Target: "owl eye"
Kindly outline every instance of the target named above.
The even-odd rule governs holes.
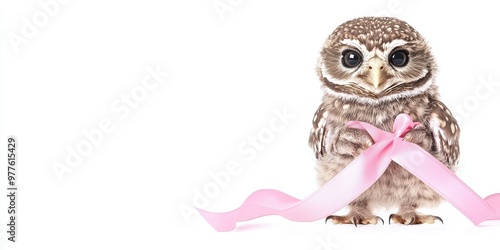
[[[409,59],[409,52],[406,50],[398,50],[391,53],[391,55],[389,57],[389,62],[394,66],[398,67],[402,67],[406,65],[408,63]]]
[[[357,66],[361,63],[362,59],[361,54],[353,50],[345,50],[342,54],[342,63],[344,66],[349,68],[353,68]]]

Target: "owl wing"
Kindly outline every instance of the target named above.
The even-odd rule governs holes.
[[[324,105],[322,103],[317,110],[313,118],[313,127],[311,130],[309,138],[309,145],[314,151],[317,159],[321,158],[326,152],[325,143],[325,139],[329,132],[328,130],[328,126],[326,126],[328,118],[328,113],[325,109]]]
[[[434,100],[430,102],[431,108],[431,116],[429,122],[429,126],[432,132],[434,139],[434,144],[436,149],[444,158],[449,167],[452,167],[457,165],[460,153],[459,142],[460,130],[456,120],[452,115],[450,111],[440,100]]]

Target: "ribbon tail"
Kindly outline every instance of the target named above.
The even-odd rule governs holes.
[[[199,209],[198,210],[202,216],[216,231],[230,231],[237,227],[235,223],[269,215],[279,215],[289,220],[302,222],[319,220],[341,209],[361,194],[378,180],[388,166],[391,161],[390,156],[390,150],[392,143],[392,139],[379,142],[373,145],[356,158],[332,179],[315,192],[302,200],[296,198],[276,190],[259,190],[250,195],[243,203],[240,207],[232,211],[223,213],[214,213]]]
[[[229,212],[216,213],[207,211],[202,209],[196,208],[205,220],[215,229],[221,232],[230,231],[234,229],[236,225],[236,222],[245,221],[267,215],[275,214],[275,211],[282,210],[292,206],[301,200],[277,190],[264,189],[262,190],[257,190],[248,197],[239,208]]]
[[[439,194],[451,204],[453,205],[467,217],[476,225],[486,220],[500,219],[500,194],[495,194],[486,198],[484,200],[460,179],[449,169],[426,151],[415,144],[401,140],[395,140],[391,157],[394,161],[414,175]]]

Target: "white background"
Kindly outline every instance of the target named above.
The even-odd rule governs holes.
[[[429,40],[440,67],[438,79],[443,100],[458,117],[460,104],[466,112],[460,119],[462,156],[458,175],[482,196],[500,191],[500,165],[497,161],[500,137],[495,126],[499,121],[500,90],[498,86],[486,93],[480,78],[500,82],[498,39],[499,10],[492,1],[449,2],[423,1],[235,1],[121,1],[73,0],[60,6],[27,42],[13,46],[8,37],[21,36],[25,18],[30,22],[44,11],[37,1],[0,1],[1,152],[6,152],[6,136],[15,135],[19,139],[18,193],[18,234],[16,244],[6,241],[7,204],[1,195],[1,249],[336,249],[397,248],[418,249],[459,246],[497,250],[500,223],[491,221],[477,228],[449,204],[425,211],[443,217],[445,224],[415,226],[387,225],[356,227],[349,225],[324,225],[322,221],[307,223],[294,223],[275,216],[238,224],[237,231],[217,234],[198,214],[188,212],[197,191],[215,184],[209,173],[221,173],[231,161],[239,163],[241,172],[230,177],[230,183],[212,191],[204,207],[214,212],[235,209],[254,189],[275,188],[301,198],[316,190],[314,156],[307,143],[312,117],[321,99],[320,83],[315,74],[315,63],[324,40],[342,22],[359,16],[390,15],[405,19]],[[60,182],[52,166],[57,162],[64,164],[69,148],[74,149],[86,140],[83,131],[96,130],[103,119],[113,122],[113,131],[105,134],[101,143],[93,146]],[[123,105],[121,97],[137,92],[144,77],[148,75],[147,67],[157,68],[170,73],[157,88],[145,91],[146,95],[127,116],[111,110],[113,103]],[[284,110],[294,116],[281,132],[275,132],[253,157],[238,151],[239,146],[248,142],[248,138],[267,132],[275,110]],[[226,13],[218,14],[213,3],[232,6]],[[5,169],[1,169],[0,187],[6,187]],[[391,210],[378,212],[387,220]]]

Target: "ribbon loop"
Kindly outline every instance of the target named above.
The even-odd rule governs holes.
[[[396,117],[393,127],[393,133],[398,137],[403,137],[416,126],[421,124],[417,122],[413,122],[410,116],[406,114],[401,114]]]

